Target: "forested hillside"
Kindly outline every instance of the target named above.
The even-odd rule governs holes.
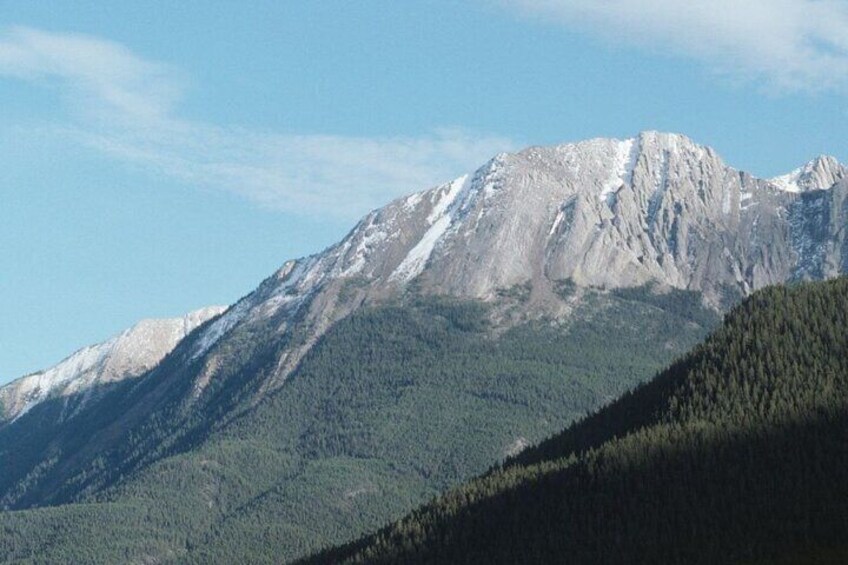
[[[447,493],[398,522],[359,542],[314,556],[309,563],[825,563],[848,563],[848,278],[790,288],[776,286],[759,292],[730,312],[720,330],[649,383],[489,473]]]
[[[170,561],[207,563],[276,562],[297,558],[328,544],[350,541],[481,472],[527,444],[538,441],[647,378],[702,339],[719,321],[714,313],[701,307],[699,294],[679,291],[659,293],[646,288],[624,292],[587,292],[566,324],[545,318],[505,326],[493,321],[509,314],[492,310],[526,300],[526,288],[505,289],[503,301],[490,303],[420,296],[361,310],[337,324],[316,345],[281,389],[258,404],[242,409],[240,416],[204,430],[201,440],[189,441],[163,419],[155,430],[163,446],[190,446],[180,451],[163,452],[157,461],[97,489],[83,483],[66,505],[0,512],[0,561],[71,562]],[[132,469],[132,462],[104,460],[103,466]],[[14,448],[13,429],[7,429],[1,447]],[[559,290],[564,297],[578,290],[564,282]],[[14,470],[14,455],[3,463]]]

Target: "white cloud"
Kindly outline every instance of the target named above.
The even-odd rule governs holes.
[[[684,54],[707,63],[717,70],[767,82],[771,86],[786,90],[808,90],[844,89],[848,84],[848,3],[841,0],[501,0],[504,4],[525,14],[553,19],[570,28],[589,31],[612,41],[622,41],[635,45],[660,48],[667,53]]]
[[[78,34],[55,34],[29,28],[14,27],[0,37],[0,74],[30,80],[52,81],[58,79],[73,102],[90,117],[99,116],[123,120],[148,121],[165,119],[180,97],[183,85],[177,71],[165,65],[144,61],[119,44]]]
[[[393,197],[437,184],[484,162],[498,152],[512,147],[512,143],[504,138],[471,135],[460,130],[445,129],[426,136],[413,138],[397,137],[374,138],[325,135],[276,135],[218,128],[207,125],[193,125],[168,132],[96,132],[79,129],[65,130],[67,134],[118,158],[152,167],[160,172],[205,186],[216,186],[237,193],[265,206],[299,212],[327,212],[343,217],[355,217]]]
[[[177,111],[187,82],[178,69],[143,59],[120,44],[84,35],[55,33],[19,27],[0,35],[0,75],[57,85],[73,109],[67,124],[49,126],[49,131],[86,144],[116,158],[204,186],[213,186],[234,192],[268,207],[294,212],[326,212],[343,217],[355,217],[393,197],[442,182],[480,164],[498,152],[514,148],[513,142],[498,136],[472,134],[461,129],[445,128],[420,137],[359,137],[328,135],[286,135],[224,127],[182,119]]]

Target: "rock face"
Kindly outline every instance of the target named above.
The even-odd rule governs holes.
[[[826,278],[848,270],[848,253],[844,234],[848,170],[831,157],[820,157],[788,174],[774,179],[760,179],[726,165],[714,150],[676,134],[645,132],[630,140],[599,139],[551,147],[532,147],[518,153],[498,155],[477,171],[440,186],[395,201],[367,215],[340,243],[317,255],[290,262],[205,330],[192,353],[195,359],[208,355],[202,381],[207,383],[220,363],[213,361],[215,344],[236,327],[275,319],[274,328],[283,333],[296,318],[306,325],[306,339],[281,355],[277,373],[283,377],[327,326],[362,304],[399,292],[411,285],[426,292],[487,300],[514,285],[528,285],[531,299],[550,307],[553,286],[566,278],[579,285],[609,288],[637,286],[650,282],[702,292],[705,301],[719,309],[761,287],[790,280]]]
[[[403,270],[404,263],[392,273],[395,279],[407,280],[420,272],[424,282],[435,291],[486,298],[498,288],[531,282],[534,289],[567,277],[578,284],[613,288],[639,285],[651,281],[703,292],[708,301],[718,306],[726,292],[742,296],[761,286],[803,276],[803,267],[818,252],[804,242],[811,234],[821,244],[838,234],[826,227],[814,235],[802,220],[810,216],[809,207],[824,206],[830,195],[810,193],[835,187],[834,193],[844,193],[845,169],[830,157],[817,159],[789,177],[796,190],[789,192],[778,182],[758,179],[727,166],[711,148],[699,146],[683,136],[648,132],[624,141],[602,139],[550,148],[531,148],[515,155],[501,155],[464,182],[448,212],[450,219],[429,253],[425,269]],[[838,211],[835,224],[845,218]],[[452,199],[451,189],[441,199]]]
[[[80,393],[89,396],[95,395],[98,386],[138,376],[155,366],[187,335],[201,324],[222,312],[224,307],[214,306],[192,312],[180,318],[144,320],[107,341],[81,349],[51,368],[18,379],[0,388],[0,425],[20,417],[33,407],[48,398],[65,397]],[[73,408],[78,411],[84,403],[80,403]]]

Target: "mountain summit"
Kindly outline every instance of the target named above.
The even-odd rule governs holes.
[[[822,157],[784,177],[761,179],[727,165],[712,148],[698,144],[683,135],[648,131],[626,140],[598,139],[549,147],[531,147],[515,154],[499,154],[476,171],[434,188],[402,198],[368,214],[341,242],[319,254],[291,261],[204,331],[192,357],[215,356],[214,345],[236,326],[278,318],[281,331],[297,318],[308,325],[310,338],[280,358],[278,375],[286,375],[318,334],[362,304],[395,294],[412,284],[422,292],[488,300],[516,285],[528,285],[531,306],[550,314],[566,315],[569,307],[556,298],[556,286],[566,279],[581,287],[622,288],[653,283],[702,293],[705,302],[716,308],[726,307],[759,288],[784,281],[827,278],[846,270],[848,250],[844,241],[846,169],[833,158]],[[200,382],[207,382],[218,362],[212,363]]]
[[[846,177],[847,169],[832,156],[822,155],[787,174],[769,180],[782,190],[796,193],[817,190],[828,189]]]

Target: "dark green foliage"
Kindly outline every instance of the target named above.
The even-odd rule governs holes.
[[[128,436],[125,447],[95,460],[63,488],[67,497],[79,503],[52,508],[0,513],[0,557],[77,561],[176,560],[182,562],[276,562],[301,556],[320,547],[349,540],[403,514],[442,491],[486,470],[509,453],[518,440],[537,442],[643,380],[702,338],[717,321],[714,314],[683,315],[638,298],[590,292],[568,326],[543,320],[507,329],[492,327],[487,305],[444,298],[408,297],[405,304],[363,309],[337,324],[317,344],[282,388],[255,406],[245,406],[253,374],[264,371],[276,346],[249,332],[227,339],[230,378],[221,378],[204,393],[208,399],[198,414],[164,400],[157,415]],[[176,428],[169,427],[167,415],[184,414]],[[86,544],[85,532],[103,532]],[[127,402],[115,392],[119,408]],[[125,507],[128,515],[114,518]]]
[[[614,290],[612,294],[623,299],[645,303],[686,318],[703,325],[709,325],[713,323],[713,313],[703,307],[701,295],[695,291],[678,290],[674,289],[663,290],[650,283],[639,287],[623,288]]]
[[[558,296],[564,300],[570,299],[577,292],[577,286],[572,279],[568,278],[569,279],[564,279],[553,281],[553,290]]]
[[[528,281],[527,283],[517,284],[511,287],[497,289],[496,293],[500,297],[515,300],[519,302],[526,302],[530,296],[532,288],[532,284]]]
[[[848,278],[790,288],[770,288],[758,293],[728,314],[721,330],[647,384],[491,472],[452,491],[377,534],[310,559],[314,563],[561,563],[843,563],[848,561],[848,311]]]

